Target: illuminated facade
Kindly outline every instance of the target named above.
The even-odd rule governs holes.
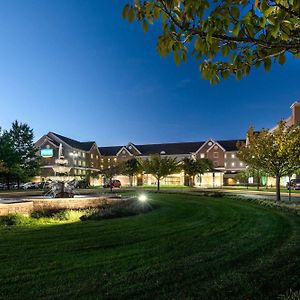
[[[177,143],[147,144],[135,144],[130,142],[126,145],[115,146],[111,147],[99,147],[95,141],[85,142],[80,142],[49,131],[34,144],[38,150],[37,155],[41,157],[41,175],[42,179],[55,177],[56,175],[52,169],[58,156],[59,149],[60,147],[65,160],[68,160],[68,164],[71,168],[70,175],[79,178],[84,178],[90,174],[96,172],[101,173],[101,171],[117,165],[132,158],[137,157],[141,159],[145,159],[154,154],[158,154],[163,156],[176,157],[179,161],[185,158],[206,158],[212,161],[214,168],[213,172],[206,173],[195,177],[195,185],[208,187],[226,185],[234,185],[238,183],[236,177],[237,173],[245,169],[246,165],[237,158],[237,146],[238,142],[245,142],[245,140],[216,140],[210,139],[206,141]],[[161,185],[184,185],[186,182],[186,177],[182,171],[180,174],[173,174],[162,180]],[[291,116],[285,120],[287,125],[300,124],[300,102],[294,102],[291,107]],[[141,174],[134,178],[134,185],[152,185],[156,184],[155,178],[148,174]],[[126,176],[116,176],[122,183],[122,185],[129,185],[129,178]],[[98,180],[93,179],[95,184],[103,184],[101,175]],[[268,185],[273,185],[273,178],[268,178]],[[282,185],[284,185],[287,179],[282,177]]]
[[[154,154],[159,154],[164,156],[175,157],[180,161],[186,158],[206,158],[212,161],[214,167],[214,171],[201,175],[195,177],[195,186],[220,186],[224,184],[236,184],[235,174],[246,167],[240,162],[236,156],[238,140],[225,140],[217,141],[210,139],[206,141],[196,142],[155,144],[147,144],[139,145],[131,143],[125,145],[109,147],[98,147],[95,141],[85,142],[80,142],[49,131],[34,144],[38,150],[37,155],[41,157],[41,179],[49,178],[54,179],[57,175],[53,170],[60,148],[64,159],[68,160],[68,165],[72,168],[69,175],[78,178],[85,178],[90,174],[104,170],[117,165],[122,162],[137,157],[141,159],[145,159]],[[183,185],[187,182],[185,176],[182,171],[181,173],[171,175],[162,180],[162,185]],[[134,179],[134,184],[139,185],[152,185],[156,184],[155,178],[148,174],[141,174]],[[127,176],[115,176],[121,181],[123,186],[129,184],[129,180]],[[93,182],[96,184],[102,184],[101,177]]]

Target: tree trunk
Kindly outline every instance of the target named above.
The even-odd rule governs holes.
[[[130,187],[134,186],[133,185],[133,176],[130,175],[129,178]]]
[[[110,191],[111,193],[113,189],[112,182],[112,178],[110,176]]]
[[[157,182],[157,190],[159,193],[160,189],[160,179],[158,179]]]
[[[291,176],[288,176],[289,181],[288,190],[289,197],[289,201],[291,201],[291,185],[290,187]]]
[[[17,188],[19,191],[20,187],[20,178],[18,175],[17,180]]]
[[[280,201],[281,200],[280,193],[280,176],[278,175],[276,175],[276,201]]]

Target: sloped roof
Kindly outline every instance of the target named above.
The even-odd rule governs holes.
[[[48,140],[52,143],[58,147],[59,145],[59,143],[55,140],[47,136]]]
[[[155,144],[135,145],[135,146],[141,153],[141,155],[162,154],[160,153],[165,152],[164,154],[168,155],[185,154],[193,153],[197,151],[204,143],[205,142],[183,142],[181,143],[173,143]]]
[[[101,154],[101,155],[108,156],[115,156],[118,152],[123,146],[111,146],[109,147],[100,147],[98,148]]]
[[[246,142],[245,138],[240,140],[224,140],[216,141],[227,151],[236,151],[238,150],[237,145],[238,142]]]
[[[53,132],[49,132],[53,135],[57,137],[73,148],[79,149],[80,150],[89,151],[95,142],[95,141],[84,142],[80,142],[76,140],[72,139],[66,137]]]

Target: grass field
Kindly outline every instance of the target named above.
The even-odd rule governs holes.
[[[11,226],[0,228],[0,299],[277,299],[280,294],[284,294],[291,289],[295,291],[300,290],[300,218],[274,209],[261,207],[245,201],[189,195],[161,194],[149,193],[149,199],[161,207],[146,214],[133,217],[108,220],[34,226]]]

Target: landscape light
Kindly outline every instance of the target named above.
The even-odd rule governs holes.
[[[147,198],[145,194],[143,194],[139,196],[138,199],[140,202],[146,202],[147,200]]]

